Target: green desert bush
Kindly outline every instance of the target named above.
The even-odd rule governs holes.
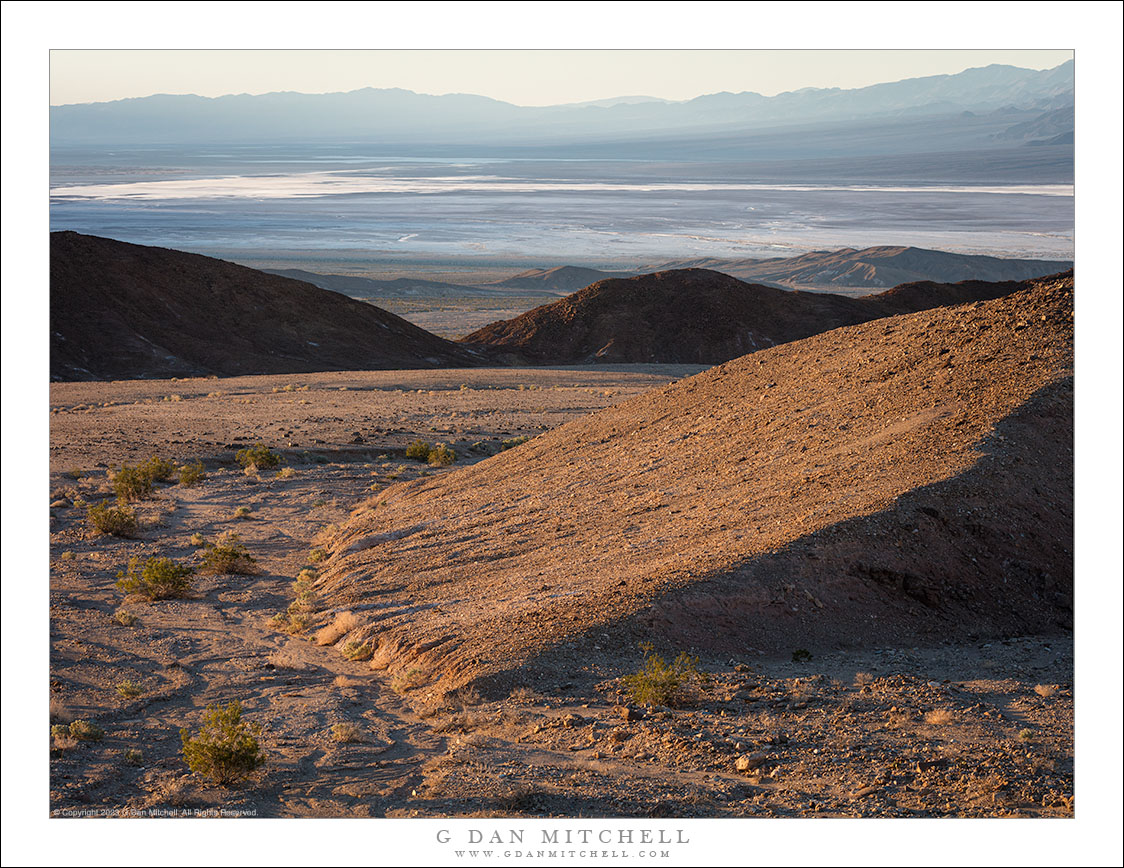
[[[237,534],[229,532],[222,535],[216,544],[207,544],[202,557],[201,572],[214,575],[223,574],[253,574],[256,570],[256,561],[248,552]]]
[[[124,463],[121,468],[117,470],[112,479],[112,487],[120,502],[126,503],[151,497],[153,485],[153,478],[140,466],[134,467]]]
[[[312,563],[319,563],[324,561],[328,558],[328,554],[326,550],[322,548],[314,548],[309,552],[308,560]]]
[[[206,543],[206,540],[204,536],[201,532],[194,532],[189,539],[190,544],[197,548],[205,547]]]
[[[234,517],[238,519],[250,519],[252,512],[251,508],[247,506],[238,506],[234,512]]]
[[[98,741],[102,739],[104,735],[104,731],[97,725],[87,720],[75,720],[70,725],[68,731],[69,736],[74,739],[80,741]]]
[[[428,464],[432,466],[447,466],[455,462],[456,456],[454,450],[443,443],[439,443],[428,453]]]
[[[238,450],[236,454],[236,460],[243,468],[254,472],[274,469],[280,466],[281,462],[280,456],[261,443],[254,446]]]
[[[131,680],[124,680],[114,685],[119,695],[126,699],[133,699],[138,697],[144,693],[143,687],[138,683]]]
[[[345,643],[342,649],[342,655],[349,660],[359,662],[369,660],[373,656],[374,650],[372,646],[366,642],[349,641]]]
[[[331,728],[331,737],[333,741],[340,743],[356,743],[362,741],[362,731],[354,724],[349,722],[335,723]]]
[[[530,440],[532,438],[528,435],[524,435],[500,441],[500,451],[506,451]]]
[[[143,762],[143,753],[138,749],[130,748],[123,751],[123,759],[126,764],[132,766],[140,766]]]
[[[432,448],[431,444],[422,440],[418,439],[408,445],[405,454],[407,458],[423,461],[428,461]]]
[[[181,465],[178,469],[178,482],[183,487],[192,487],[200,483],[206,476],[202,461]]]
[[[136,593],[144,596],[151,600],[160,600],[186,597],[190,592],[191,584],[192,568],[165,557],[149,557],[142,566],[140,556],[134,556],[129,562],[127,569],[118,573],[117,587],[126,593]]]
[[[121,537],[131,537],[135,535],[138,525],[136,513],[133,509],[123,506],[112,506],[103,503],[88,506],[86,519],[88,524],[99,533]]]
[[[153,455],[146,461],[138,466],[138,470],[154,482],[165,482],[170,481],[173,476],[177,474],[177,466],[171,461]]]
[[[622,682],[631,699],[638,704],[672,706],[685,702],[689,697],[688,688],[703,678],[698,668],[698,659],[682,651],[670,665],[657,653],[649,642],[641,646],[645,653],[644,667],[637,673],[623,677]]]
[[[240,702],[236,700],[223,707],[216,705],[208,705],[200,731],[194,735],[187,728],[181,729],[184,759],[192,772],[209,778],[217,784],[224,786],[247,777],[265,762],[265,756],[259,744],[260,726],[242,720],[242,708]]]

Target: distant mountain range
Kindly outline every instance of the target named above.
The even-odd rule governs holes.
[[[859,123],[895,126],[902,135],[924,118],[959,116],[928,149],[946,149],[949,136],[965,145],[1004,144],[1025,134],[1034,137],[1036,120],[1054,112],[1052,124],[1063,126],[1039,138],[1053,138],[1072,129],[1073,61],[1042,71],[997,65],[852,89],[808,88],[767,97],[753,92],[709,94],[677,103],[639,96],[547,107],[524,107],[481,96],[461,94],[434,96],[398,89],[366,88],[345,93],[307,94],[287,92],[210,98],[192,95],[160,95],[101,103],[55,106],[50,109],[52,146],[221,142],[354,141],[389,145],[411,143],[565,148],[576,144],[611,150],[622,143],[640,141],[674,147],[679,139],[714,138],[788,128]],[[931,135],[915,136],[911,146],[924,148]],[[845,135],[834,153],[847,152]],[[736,143],[725,142],[719,149],[736,148]]]
[[[479,285],[464,285],[409,277],[383,280],[346,275],[321,274],[299,269],[264,270],[269,273],[290,277],[357,298],[414,298],[491,297],[521,293],[529,295],[565,295],[601,280],[634,276],[639,273],[697,268],[719,271],[742,280],[790,288],[822,289],[867,288],[874,291],[913,281],[957,282],[962,280],[1017,281],[1071,269],[1072,261],[1000,258],[899,246],[878,246],[858,250],[847,248],[831,251],[816,251],[796,256],[764,259],[724,259],[710,258],[670,260],[629,272],[570,266],[530,269],[500,281]]]
[[[653,270],[704,268],[716,270],[743,280],[774,284],[796,288],[887,288],[914,281],[956,282],[966,280],[1000,281],[1023,280],[1063,271],[1074,266],[1070,261],[1001,258],[898,246],[878,246],[857,250],[849,248],[832,251],[818,251],[787,258],[729,260],[713,259],[674,260],[658,264]]]

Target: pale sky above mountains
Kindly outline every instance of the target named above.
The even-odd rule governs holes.
[[[283,91],[317,93],[354,90],[365,87],[406,89],[429,94],[474,93],[521,105],[550,105],[635,95],[683,101],[706,93],[751,91],[767,95],[808,87],[854,88],[913,77],[957,73],[969,68],[997,63],[1033,69],[1051,68],[1073,58],[1071,50],[414,50],[338,51],[308,50],[93,50],[52,50],[51,55],[51,105],[95,102],[165,93],[191,93],[205,96]]]

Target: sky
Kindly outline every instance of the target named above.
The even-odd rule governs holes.
[[[1050,68],[1073,58],[1072,50],[682,50],[637,49],[625,50],[236,50],[59,49],[50,51],[50,100],[52,105],[106,101],[161,93],[211,95],[284,91],[315,93],[353,90],[365,87],[406,89],[429,94],[474,93],[521,105],[551,105],[637,94],[681,101],[707,93],[751,91],[767,95],[808,87],[853,88],[919,76],[960,73],[964,69],[998,63],[1036,69]]]

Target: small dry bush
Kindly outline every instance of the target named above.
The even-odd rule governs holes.
[[[925,714],[924,719],[927,724],[934,725],[946,725],[954,721],[955,717],[952,711],[946,708],[936,708]]]
[[[286,479],[294,477],[296,473],[295,469],[291,467],[285,467],[277,472],[277,477],[282,479]]]
[[[185,597],[191,592],[191,577],[194,571],[191,567],[180,564],[169,558],[161,557],[150,557],[142,564],[139,556],[134,556],[129,562],[127,570],[118,573],[117,587],[125,593],[142,595],[151,600],[159,600]]]
[[[424,684],[427,679],[427,674],[423,669],[415,667],[410,668],[398,673],[392,678],[390,686],[393,691],[399,694],[403,694]]]
[[[115,685],[116,690],[121,697],[127,699],[133,699],[141,696],[144,692],[143,687],[137,682],[130,680],[123,680]]]
[[[75,720],[69,725],[68,732],[70,737],[78,741],[87,741],[92,742],[101,740],[104,735],[104,731],[97,725],[87,720]]]
[[[500,446],[500,451],[505,451],[529,441],[531,437],[527,435],[523,435],[501,441]]]
[[[192,534],[189,540],[190,544],[196,548],[200,548],[206,545],[206,540],[203,534],[198,532]]]
[[[236,699],[223,707],[211,705],[207,708],[200,731],[194,735],[186,728],[180,730],[184,759],[192,772],[209,778],[217,784],[224,786],[248,776],[265,762],[265,756],[259,744],[260,726],[242,720],[242,706]]]
[[[179,472],[178,481],[182,487],[192,487],[198,484],[206,478],[202,461],[181,465],[178,470]]]
[[[374,653],[374,649],[372,645],[367,642],[348,641],[341,650],[342,655],[349,660],[359,662],[370,660]]]
[[[641,646],[645,653],[644,667],[637,673],[623,677],[621,681],[632,701],[646,705],[659,705],[671,707],[683,704],[690,699],[692,688],[704,679],[698,668],[698,659],[682,651],[670,665],[657,653],[649,642]]]
[[[418,439],[408,445],[405,454],[407,458],[425,462],[428,461],[432,448],[431,444],[425,441]]]
[[[49,719],[51,724],[68,724],[73,720],[73,716],[58,697],[51,697],[49,704]]]
[[[146,461],[138,466],[139,471],[149,477],[152,482],[169,482],[177,472],[177,466],[171,461],[153,455]]]
[[[252,509],[247,506],[238,506],[234,512],[234,517],[237,519],[247,520],[251,518]]]
[[[143,465],[135,467],[124,464],[112,477],[112,488],[120,502],[125,503],[149,498],[152,494],[153,478],[144,470]]]
[[[870,672],[856,672],[854,678],[854,685],[861,687],[873,683],[874,677]]]
[[[328,554],[326,550],[318,547],[313,549],[309,552],[308,559],[310,563],[320,563],[328,559]]]
[[[280,466],[281,462],[280,456],[272,451],[262,443],[236,451],[236,462],[245,469],[255,472],[274,469]]]
[[[434,466],[448,466],[455,462],[456,458],[455,451],[443,443],[438,443],[429,453],[427,459],[429,465]]]
[[[138,527],[136,512],[132,509],[124,506],[111,506],[104,503],[88,506],[86,520],[93,529],[102,534],[127,538],[132,537],[136,534]]]
[[[136,625],[139,621],[138,616],[132,612],[122,608],[117,610],[114,615],[114,619],[122,626],[131,627]]]
[[[201,572],[214,575],[229,574],[251,575],[256,572],[256,561],[248,552],[237,534],[229,532],[222,535],[216,544],[208,544],[203,552]]]
[[[143,754],[139,749],[129,748],[124,751],[122,755],[124,761],[127,765],[134,766],[140,766],[143,762]]]
[[[335,723],[331,728],[331,736],[332,740],[338,743],[357,743],[363,740],[361,729],[353,723],[347,722]]]

